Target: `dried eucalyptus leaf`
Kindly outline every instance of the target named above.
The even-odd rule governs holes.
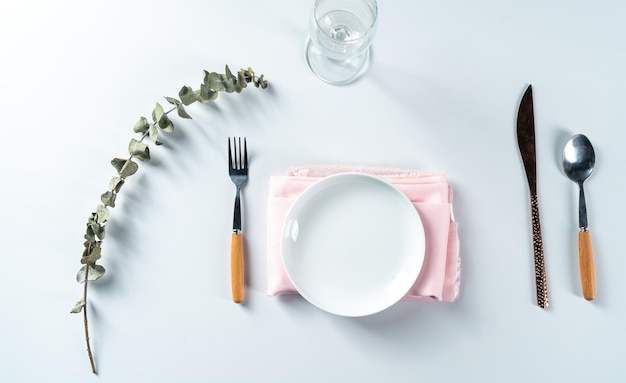
[[[224,78],[224,82],[226,87],[225,92],[230,93],[234,92],[238,89],[236,85],[237,79],[232,73],[227,64],[225,67],[225,74],[221,76]]]
[[[219,74],[215,72],[210,72],[209,77],[208,84],[211,89],[217,91],[225,91],[226,89],[222,75]]]
[[[156,122],[160,121],[161,117],[164,115],[164,111],[162,106],[157,102],[154,109],[153,108],[152,115],[153,120],[156,124]]]
[[[268,83],[265,79],[264,81],[264,75],[261,75],[259,78],[254,80],[254,83],[257,88],[265,89],[268,87]]]
[[[86,255],[81,258],[81,264],[88,264],[94,266],[96,261],[101,258],[101,247],[97,246],[92,249],[90,253]]]
[[[127,160],[127,159],[118,158],[114,158],[111,162],[112,166],[115,168],[118,173],[119,175],[121,171]]]
[[[225,77],[231,79],[229,78],[234,78],[234,77],[228,65],[225,65]]]
[[[98,239],[103,240],[105,237],[105,226],[100,226],[98,231],[96,232],[95,233]]]
[[[187,106],[193,103],[197,100],[193,88],[192,88],[188,86],[183,86],[179,92],[179,96],[181,100],[182,103],[186,106]]]
[[[233,79],[229,79],[225,82],[226,90],[224,90],[228,93],[232,93],[236,91],[236,78],[231,78]]]
[[[94,234],[92,235],[97,235],[98,231],[99,233],[101,229],[101,225],[99,223],[95,222],[91,222],[89,225],[90,232]],[[94,241],[95,243],[95,238]]]
[[[85,282],[85,277],[86,269],[87,265],[83,265],[79,270],[76,276],[76,279],[78,283],[82,283]]]
[[[102,203],[106,206],[115,207],[116,194],[111,191],[107,191],[101,195],[101,199]]]
[[[224,91],[228,93],[233,93],[236,89],[235,82],[236,84],[236,79],[228,69],[227,74],[219,74],[214,72],[210,73],[209,80],[209,85],[213,90],[218,91]]]
[[[211,102],[217,99],[219,93],[216,91],[212,90],[209,84],[202,84],[200,88],[199,92],[197,96],[200,102],[202,103],[206,103]]]
[[[108,218],[110,213],[108,209],[103,205],[99,205],[97,206],[96,217],[96,222],[99,224],[105,223]]]
[[[115,193],[118,193],[123,185],[125,181],[120,177],[114,177],[110,180],[109,184],[109,188]]]
[[[232,93],[236,91],[236,78],[232,77],[234,78],[228,78],[224,79],[225,92],[230,93]]]
[[[131,160],[127,159],[121,159],[117,158],[112,161],[113,166],[117,169],[118,173],[121,178],[125,178],[134,174],[135,174],[138,169],[138,164]]]
[[[71,309],[70,313],[80,313],[85,306],[86,304],[84,300],[84,299],[81,298],[81,299],[77,301],[73,308]]]
[[[236,86],[236,92],[239,93],[245,88],[247,87],[247,82],[244,74],[243,71],[239,71],[237,75]]]
[[[100,265],[96,265],[92,268],[90,267],[88,279],[91,281],[94,281],[102,277],[106,271],[104,267]]]
[[[102,277],[105,272],[105,268],[100,265],[89,266],[91,265],[83,265],[79,270],[76,276],[77,283],[81,283],[85,282],[85,277],[88,266],[89,270],[87,279],[90,281],[94,281]]]
[[[158,140],[158,134],[159,134],[157,126],[155,124],[151,124],[150,127],[149,134],[150,138],[156,146],[157,145],[161,145],[163,144],[159,141]]]
[[[248,67],[248,69],[243,71],[246,77],[247,82],[251,82],[254,77],[255,77],[255,73],[251,67]]]
[[[166,96],[165,98],[167,102],[175,106],[177,106],[182,102],[177,99],[172,97],[168,97]]]
[[[87,226],[86,233],[84,236],[85,240],[88,242],[95,242],[95,232],[93,231],[92,224],[88,224]]]
[[[91,231],[97,238],[101,240],[104,239],[105,235],[105,230],[104,226],[96,222],[94,222],[89,225]],[[95,239],[91,242],[95,242]]]
[[[170,119],[166,115],[162,115],[159,121],[158,122],[159,127],[165,132],[168,133],[172,133],[174,130],[174,126]]]
[[[149,126],[148,120],[144,117],[141,117],[137,123],[135,123],[133,130],[137,133],[144,133],[148,130]]]
[[[236,93],[240,93],[247,84],[245,82],[241,82],[237,79],[234,84],[235,88],[234,90]],[[245,85],[242,85],[243,84]]]
[[[145,144],[135,139],[131,139],[128,150],[130,154],[140,160],[145,162],[150,160],[150,154],[148,145]]]
[[[187,113],[182,104],[177,104],[176,107],[178,115],[182,118],[191,119],[191,116]]]
[[[136,173],[138,169],[138,164],[134,162],[131,160],[127,160],[122,169],[120,173],[121,177],[125,178],[132,175]]]

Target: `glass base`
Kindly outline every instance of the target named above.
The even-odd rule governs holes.
[[[369,64],[369,49],[357,56],[352,57],[346,60],[336,60],[325,56],[309,39],[306,50],[306,58],[308,66],[317,77],[328,83],[336,85],[346,84],[352,82],[365,72]]]

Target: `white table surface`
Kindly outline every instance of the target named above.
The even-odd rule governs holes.
[[[343,381],[384,382],[530,382],[618,382],[626,379],[622,348],[626,341],[624,210],[623,144],[626,133],[626,51],[624,47],[626,4],[618,1],[380,1],[379,29],[373,44],[373,62],[364,78],[344,88],[325,84],[310,73],[303,58],[310,1],[21,1],[4,3],[0,15],[0,107],[2,111],[0,229],[0,379],[4,382],[134,382],[336,382]],[[266,293],[266,202],[269,178],[295,165],[335,164],[401,167],[445,172],[453,188],[463,261],[461,295],[455,303],[399,303],[378,315],[354,319],[327,314],[298,297],[268,297]],[[184,85],[199,86],[203,70],[222,71],[225,63],[234,69],[251,66],[272,83],[267,91],[249,88],[239,95],[222,95],[213,106],[193,105],[187,109],[195,119],[181,121],[162,147],[152,149],[153,160],[127,181],[111,214],[101,262],[108,270],[106,276],[91,286],[90,330],[100,376],[91,375],[84,344],[82,317],[68,314],[82,290],[73,278],[80,265],[84,225],[115,172],[108,161],[125,154],[135,121]],[[533,83],[536,115],[539,196],[551,306],[543,311],[535,305],[529,198],[515,136],[516,110],[527,84]],[[577,260],[577,187],[560,171],[561,148],[573,133],[586,133],[597,151],[597,168],[585,187],[596,260],[598,297],[593,303],[582,299]],[[226,136],[247,135],[251,160],[250,180],[244,190],[248,296],[242,306],[230,302],[229,256],[233,187],[226,173]]]

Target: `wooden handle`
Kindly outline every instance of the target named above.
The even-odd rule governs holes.
[[[588,231],[581,231],[579,234],[579,254],[580,270],[583,294],[584,298],[590,301],[595,299],[596,295],[595,272],[592,244],[590,234]]]
[[[233,234],[231,244],[231,274],[232,296],[234,303],[241,303],[244,298],[244,260],[243,239],[241,233],[237,234]]]

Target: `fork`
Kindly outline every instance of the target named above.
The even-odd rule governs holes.
[[[231,146],[231,138],[228,139],[228,149],[229,175],[236,188],[236,193],[234,207],[233,229],[231,243],[231,279],[232,295],[234,303],[242,303],[244,296],[244,257],[242,231],[241,216],[241,207],[240,196],[242,186],[246,183],[248,176],[248,161],[246,137],[243,138],[243,153],[242,148],[241,136],[237,138],[233,137]]]

